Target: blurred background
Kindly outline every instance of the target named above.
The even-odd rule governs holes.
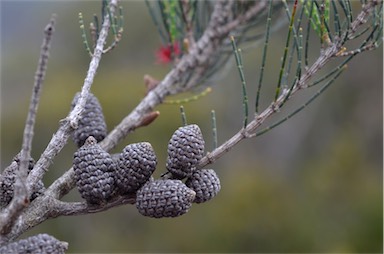
[[[141,216],[133,206],[118,207],[102,213],[84,216],[56,218],[45,222],[26,233],[23,237],[45,232],[69,243],[69,252],[251,252],[383,252],[383,202],[382,198],[383,160],[383,79],[382,46],[378,50],[358,55],[333,86],[302,112],[273,130],[257,138],[244,141],[210,167],[216,170],[221,180],[222,190],[216,198],[207,203],[194,205],[186,215],[172,219],[154,219]],[[86,24],[92,21],[92,15],[100,12],[100,3],[96,1],[1,1],[1,169],[5,168],[20,150],[24,125],[45,26],[53,13],[57,13],[57,24],[53,39],[47,73],[37,116],[32,155],[37,160],[58,127],[58,122],[68,114],[73,95],[81,89],[90,59],[84,48],[78,21],[78,13],[82,11]],[[125,23],[123,38],[117,48],[103,57],[91,90],[101,101],[109,131],[140,102],[145,93],[143,77],[147,73],[160,80],[172,66],[156,64],[155,52],[161,45],[160,39],[148,13],[144,1],[123,1]],[[216,110],[219,144],[223,143],[241,128],[242,102],[240,82],[236,67],[232,64],[226,75],[216,81],[211,93],[197,101],[184,104],[189,123],[200,125],[205,138],[207,151],[212,149],[210,110]],[[129,143],[148,141],[154,146],[158,160],[157,177],[164,172],[168,139],[181,123],[178,105],[162,105],[156,108],[162,113],[154,123],[131,134],[111,152],[119,152]],[[271,35],[265,84],[276,84],[286,36],[286,30],[282,29]],[[251,107],[257,84],[262,52],[262,46],[243,49],[246,76]],[[71,167],[75,146],[71,140],[56,158],[44,180],[46,187]],[[316,92],[317,87],[297,96],[275,119],[279,119],[304,102],[307,95]],[[262,98],[263,108],[271,102],[272,96],[267,89]],[[64,200],[71,201],[81,200],[74,189]],[[311,53],[314,58],[319,53],[313,46]],[[360,8],[357,0],[354,7]]]

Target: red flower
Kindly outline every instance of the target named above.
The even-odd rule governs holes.
[[[174,42],[173,45],[161,46],[156,52],[157,63],[163,64],[167,64],[174,60],[174,58],[180,56],[181,54],[181,52],[180,47],[178,42]]]

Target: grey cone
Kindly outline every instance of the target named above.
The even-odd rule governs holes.
[[[33,236],[9,244],[2,247],[0,247],[0,253],[13,254],[27,254],[31,253],[36,254],[64,254],[68,247],[68,243],[62,242],[51,236],[47,234],[40,234]]]
[[[138,190],[136,200],[136,206],[141,215],[155,218],[172,217],[176,217],[187,213],[192,204],[195,196],[195,192],[187,187],[184,183],[179,180],[171,180],[169,179],[165,180],[159,179],[161,180],[150,181],[144,185],[141,189]]]
[[[78,128],[74,130],[72,137],[77,146],[81,147],[89,136],[93,136],[98,142],[102,141],[107,135],[107,128],[101,106],[96,96],[89,92],[89,96],[87,99],[84,110],[80,119],[78,123]],[[75,107],[80,97],[80,92],[77,92],[73,100],[71,106],[71,110]]]
[[[74,154],[73,166],[75,174],[76,184],[78,190],[82,197],[90,204],[99,204],[106,203],[109,199],[113,197],[115,190],[115,174],[116,166],[110,155],[101,148],[97,143],[96,139],[90,136],[82,147],[77,150]]]
[[[210,200],[217,195],[221,188],[220,181],[217,175],[213,169],[201,169],[193,173],[192,176],[187,179],[185,184],[196,192],[195,198],[193,202],[198,203],[202,203]]]
[[[146,142],[142,142],[140,143],[132,144],[128,145],[124,148],[117,161],[117,167],[116,182],[118,189],[119,193],[123,195],[128,193],[132,193],[136,191],[143,185],[147,182],[156,168],[157,162],[156,156],[154,151],[150,143]]]
[[[168,154],[166,163],[166,167],[168,171],[172,173],[175,178],[180,179],[191,176],[194,171],[196,170],[196,166],[204,154],[204,146],[205,144],[200,128],[195,124],[179,127],[174,133],[171,138],[168,144]]]
[[[13,197],[14,189],[14,185],[16,178],[16,173],[19,168],[20,164],[20,154],[17,154],[14,158],[11,164],[4,170],[0,176],[0,210],[4,208],[9,204]],[[43,183],[40,179],[34,189],[35,190],[30,196],[30,201],[34,200],[37,197],[43,193],[46,190]],[[35,163],[32,157],[31,159],[30,157],[28,165],[28,171],[30,172],[33,168]]]

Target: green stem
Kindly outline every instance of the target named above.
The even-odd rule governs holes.
[[[285,47],[284,52],[281,69],[280,70],[279,78],[274,101],[276,102],[279,96],[281,88],[283,73],[284,73],[285,65],[287,57],[288,49],[291,35],[293,28],[294,19],[296,11],[297,5],[298,0],[295,0],[292,13],[290,22],[289,29],[288,33]]]

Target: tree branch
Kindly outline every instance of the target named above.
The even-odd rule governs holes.
[[[8,206],[0,215],[0,230],[1,234],[5,234],[9,232],[18,216],[29,203],[29,199],[30,193],[26,187],[26,181],[28,173],[28,166],[31,152],[34,129],[38,106],[41,95],[42,87],[46,72],[50,46],[55,24],[55,15],[52,15],[51,20],[44,30],[44,39],[42,44],[38,66],[35,76],[35,80],[27,117],[23,137],[22,147],[19,158],[20,162],[18,170],[15,170],[16,178],[13,188],[13,198]]]
[[[334,57],[346,56],[342,52],[344,40],[338,39],[325,50],[321,52],[320,56],[301,78],[295,83],[293,88],[289,95],[287,90],[283,92],[274,103],[273,103],[260,114],[255,116],[254,120],[238,132],[228,140],[201,159],[198,165],[199,170],[209,164],[212,164],[238,144],[241,140],[248,138],[255,137],[255,131],[267,118],[273,114],[280,108],[287,98],[287,94],[291,98],[295,93],[304,88],[307,88],[311,78]],[[371,1],[365,5],[348,30],[351,32],[348,36],[352,36],[357,30],[360,25],[364,24],[367,16],[373,9],[377,3],[377,1]],[[360,51],[346,52],[350,54],[356,54],[364,51],[362,50],[358,50]],[[373,43],[373,46],[369,45],[366,47],[369,49],[375,48]]]
[[[275,102],[274,102],[260,114],[255,116],[254,120],[251,121],[246,127],[242,129],[233,136],[228,140],[201,159],[198,165],[198,168],[202,168],[209,164],[213,163],[221,157],[228,152],[234,147],[241,141],[247,138],[255,137],[254,133],[258,127],[262,125],[265,120],[277,111],[284,102],[287,96],[288,90],[285,90],[278,98]],[[334,44],[325,51],[322,56],[317,59],[317,60],[306,73],[302,76],[300,80],[296,82],[295,86],[291,92],[289,97],[291,97],[298,91],[308,84],[312,76],[320,70],[339,50],[336,44]]]
[[[104,205],[90,206],[85,202],[64,202],[59,200],[55,200],[54,206],[53,210],[57,211],[56,216],[66,216],[79,215],[83,215],[91,213],[96,213],[105,211],[118,206],[129,204],[135,204],[136,200],[136,194],[130,194],[132,195],[119,197],[115,200],[111,201]]]
[[[28,176],[27,182],[28,189],[31,189],[43,176],[48,169],[53,159],[61,150],[65,145],[71,133],[77,126],[80,117],[83,110],[92,84],[101,59],[111,23],[107,13],[106,15],[100,33],[95,50],[94,51],[82,89],[78,102],[74,108],[65,119],[62,120],[59,128],[49,143],[47,147],[33,169]],[[117,4],[117,0],[110,1],[111,15],[113,15]]]
[[[108,15],[113,15],[117,5],[117,0],[111,0],[110,5],[110,12],[106,14],[100,33],[95,50],[90,63],[86,78],[85,78],[80,97],[76,106],[69,114],[66,118],[60,121],[60,127],[53,136],[48,145],[32,170],[29,174],[26,180],[26,187],[27,193],[32,193],[37,182],[43,178],[54,158],[62,149],[65,145],[74,128],[76,128],[81,114],[84,109],[85,103],[98,68],[111,24]],[[0,237],[0,244],[15,238],[26,230],[22,225],[26,225],[25,218],[31,218],[27,216],[31,210],[29,206],[21,216],[16,216],[12,221],[16,224],[12,227],[8,227],[6,230],[9,235]],[[51,217],[49,204],[52,202],[41,203],[37,200],[31,204],[40,204],[41,206],[37,207],[38,213],[32,213],[39,216],[35,216],[34,221],[28,224],[28,228],[38,224],[50,217]],[[1,218],[1,223],[7,224],[11,218],[8,215]]]
[[[228,35],[238,27],[259,14],[266,6],[265,1],[257,1],[243,16],[233,17],[233,0],[216,1],[207,29],[199,40],[190,47],[188,51],[158,85],[151,90],[147,94],[130,114],[125,117],[109,134],[100,144],[105,151],[109,151],[117,145],[120,141],[137,128],[141,127],[156,106],[162,103],[165,98],[170,95],[183,92],[196,86],[196,82],[204,73],[211,63],[211,59],[228,40]],[[7,240],[12,239],[49,218],[64,216],[101,212],[116,206],[126,204],[134,204],[135,196],[120,197],[113,201],[102,206],[89,207],[85,202],[63,202],[59,200],[75,187],[74,172],[71,167],[47,189],[43,195],[35,199],[17,220],[12,232],[7,235]],[[313,76],[334,57],[338,55],[343,44],[336,41],[321,52],[320,56],[313,64],[300,78],[289,92],[285,89],[275,101],[260,114],[256,116],[246,127],[242,129],[226,142],[205,156],[198,165],[199,169],[214,162],[244,139],[255,136],[255,131],[268,117],[277,112],[287,99],[295,94],[301,89],[306,87]],[[62,124],[33,170],[28,178],[31,182],[29,188],[40,179],[48,168],[52,160],[65,144],[73,128],[76,128],[77,122],[85,104],[85,99],[93,81],[101,56],[109,26],[109,17],[104,19],[103,26],[82,90],[79,102],[74,109],[61,123]],[[192,75],[187,84],[182,84],[182,77]],[[112,1],[111,9],[116,5],[116,1]],[[365,8],[362,12],[369,13]]]
[[[167,96],[176,93],[180,93],[196,85],[197,84],[190,81],[190,85],[183,87],[178,86],[181,77],[187,73],[193,71],[199,76],[199,71],[194,70],[207,68],[208,62],[224,42],[231,30],[237,28],[232,25],[227,27],[225,22],[231,15],[231,5],[234,1],[217,1],[210,20],[208,27],[201,38],[190,48],[189,53],[183,56],[177,64],[165,77],[158,85],[151,90],[146,95],[131,113],[122,120],[108,135],[100,144],[105,151],[109,151],[115,147],[118,143],[137,128],[140,127],[143,120],[148,113],[153,111],[156,106],[162,103]],[[48,193],[59,199],[71,190],[75,186],[73,169],[71,168],[51,185],[47,190]],[[265,6],[264,2],[256,2],[254,7],[249,10],[245,18],[238,17],[236,24],[241,24],[248,21],[252,16],[257,16],[260,12],[264,10]],[[226,27],[224,30],[219,27]],[[197,80],[198,78],[190,80]]]

